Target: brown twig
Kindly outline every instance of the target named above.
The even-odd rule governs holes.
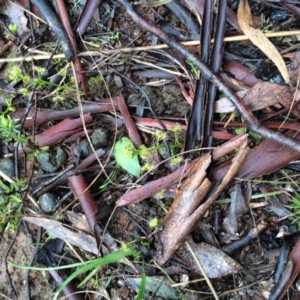
[[[187,48],[175,41],[170,36],[166,34],[162,31],[154,24],[147,21],[133,10],[132,3],[127,0],[117,0],[126,10],[126,11],[135,22],[141,27],[145,30],[149,31],[156,35],[165,43],[175,50],[179,52],[199,69],[205,77],[217,86],[220,91],[224,93],[229,100],[233,103],[243,118],[247,123],[250,129],[260,135],[267,139],[271,139],[281,143],[282,144],[292,148],[299,152],[300,152],[300,143],[291,138],[287,137],[282,134],[275,132],[273,132],[262,126],[253,114],[242,101],[233,94],[230,89],[227,88],[218,76],[217,76],[196,56],[188,51]]]

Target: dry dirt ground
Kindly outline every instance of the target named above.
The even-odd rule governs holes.
[[[0,269],[0,291],[2,295],[0,293],[0,299],[27,299],[26,294],[26,277],[27,272],[26,270],[13,267],[8,264],[8,269],[12,283],[11,283],[15,290],[17,295],[11,293],[11,285],[9,284],[8,277],[5,270],[5,262],[13,262],[22,265],[29,265],[33,255],[35,248],[30,242],[25,230],[21,229],[17,235],[6,259],[5,258],[7,251],[11,245],[14,234],[7,231],[2,238],[0,252],[0,260],[1,264]],[[51,290],[46,277],[46,273],[41,271],[31,271],[29,275],[31,283],[30,288],[31,286],[31,300],[37,300],[42,298],[45,300],[52,299],[51,294]],[[5,298],[6,295],[9,298]]]

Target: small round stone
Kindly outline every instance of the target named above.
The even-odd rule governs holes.
[[[9,177],[13,177],[15,174],[15,164],[13,158],[7,157],[5,157],[0,159],[0,169],[3,173]]]
[[[43,153],[38,159],[42,169],[46,172],[54,172],[61,167],[64,162],[65,162],[67,157],[66,153],[62,148],[58,147],[57,146],[56,150],[52,150],[50,149]]]
[[[56,194],[48,192],[50,193],[46,193],[39,197],[39,203],[40,207],[44,213],[52,213],[54,210],[55,205],[56,207],[56,197],[57,199]]]
[[[109,142],[109,133],[107,129],[105,128],[99,128],[95,130],[94,131],[91,137],[92,142],[95,149],[99,149],[99,148],[107,146]]]

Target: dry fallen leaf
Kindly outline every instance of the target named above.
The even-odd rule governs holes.
[[[197,258],[200,262],[205,272],[209,278],[220,278],[227,275],[240,272],[244,269],[235,261],[231,258],[221,250],[214,247],[208,244],[204,243],[197,244],[193,242],[191,238],[188,238],[188,242],[190,245]],[[186,244],[182,244],[177,252],[177,254],[181,259],[194,273],[202,274],[198,267],[190,251],[188,251]]]
[[[263,52],[264,52],[267,57],[274,62],[281,74],[286,83],[289,83],[290,81],[287,69],[285,63],[283,59],[275,47],[263,33],[258,29],[252,28],[253,22],[250,6],[249,5],[248,0],[241,0],[239,4],[237,15],[238,17],[238,22],[240,27],[243,32],[251,41],[255,45]]]

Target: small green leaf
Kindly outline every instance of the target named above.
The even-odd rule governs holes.
[[[140,175],[140,169],[141,169],[136,151],[136,150],[129,138],[123,137],[122,139],[117,142],[116,142],[114,150],[114,155],[118,165],[119,165],[124,169],[130,173],[137,177]]]

